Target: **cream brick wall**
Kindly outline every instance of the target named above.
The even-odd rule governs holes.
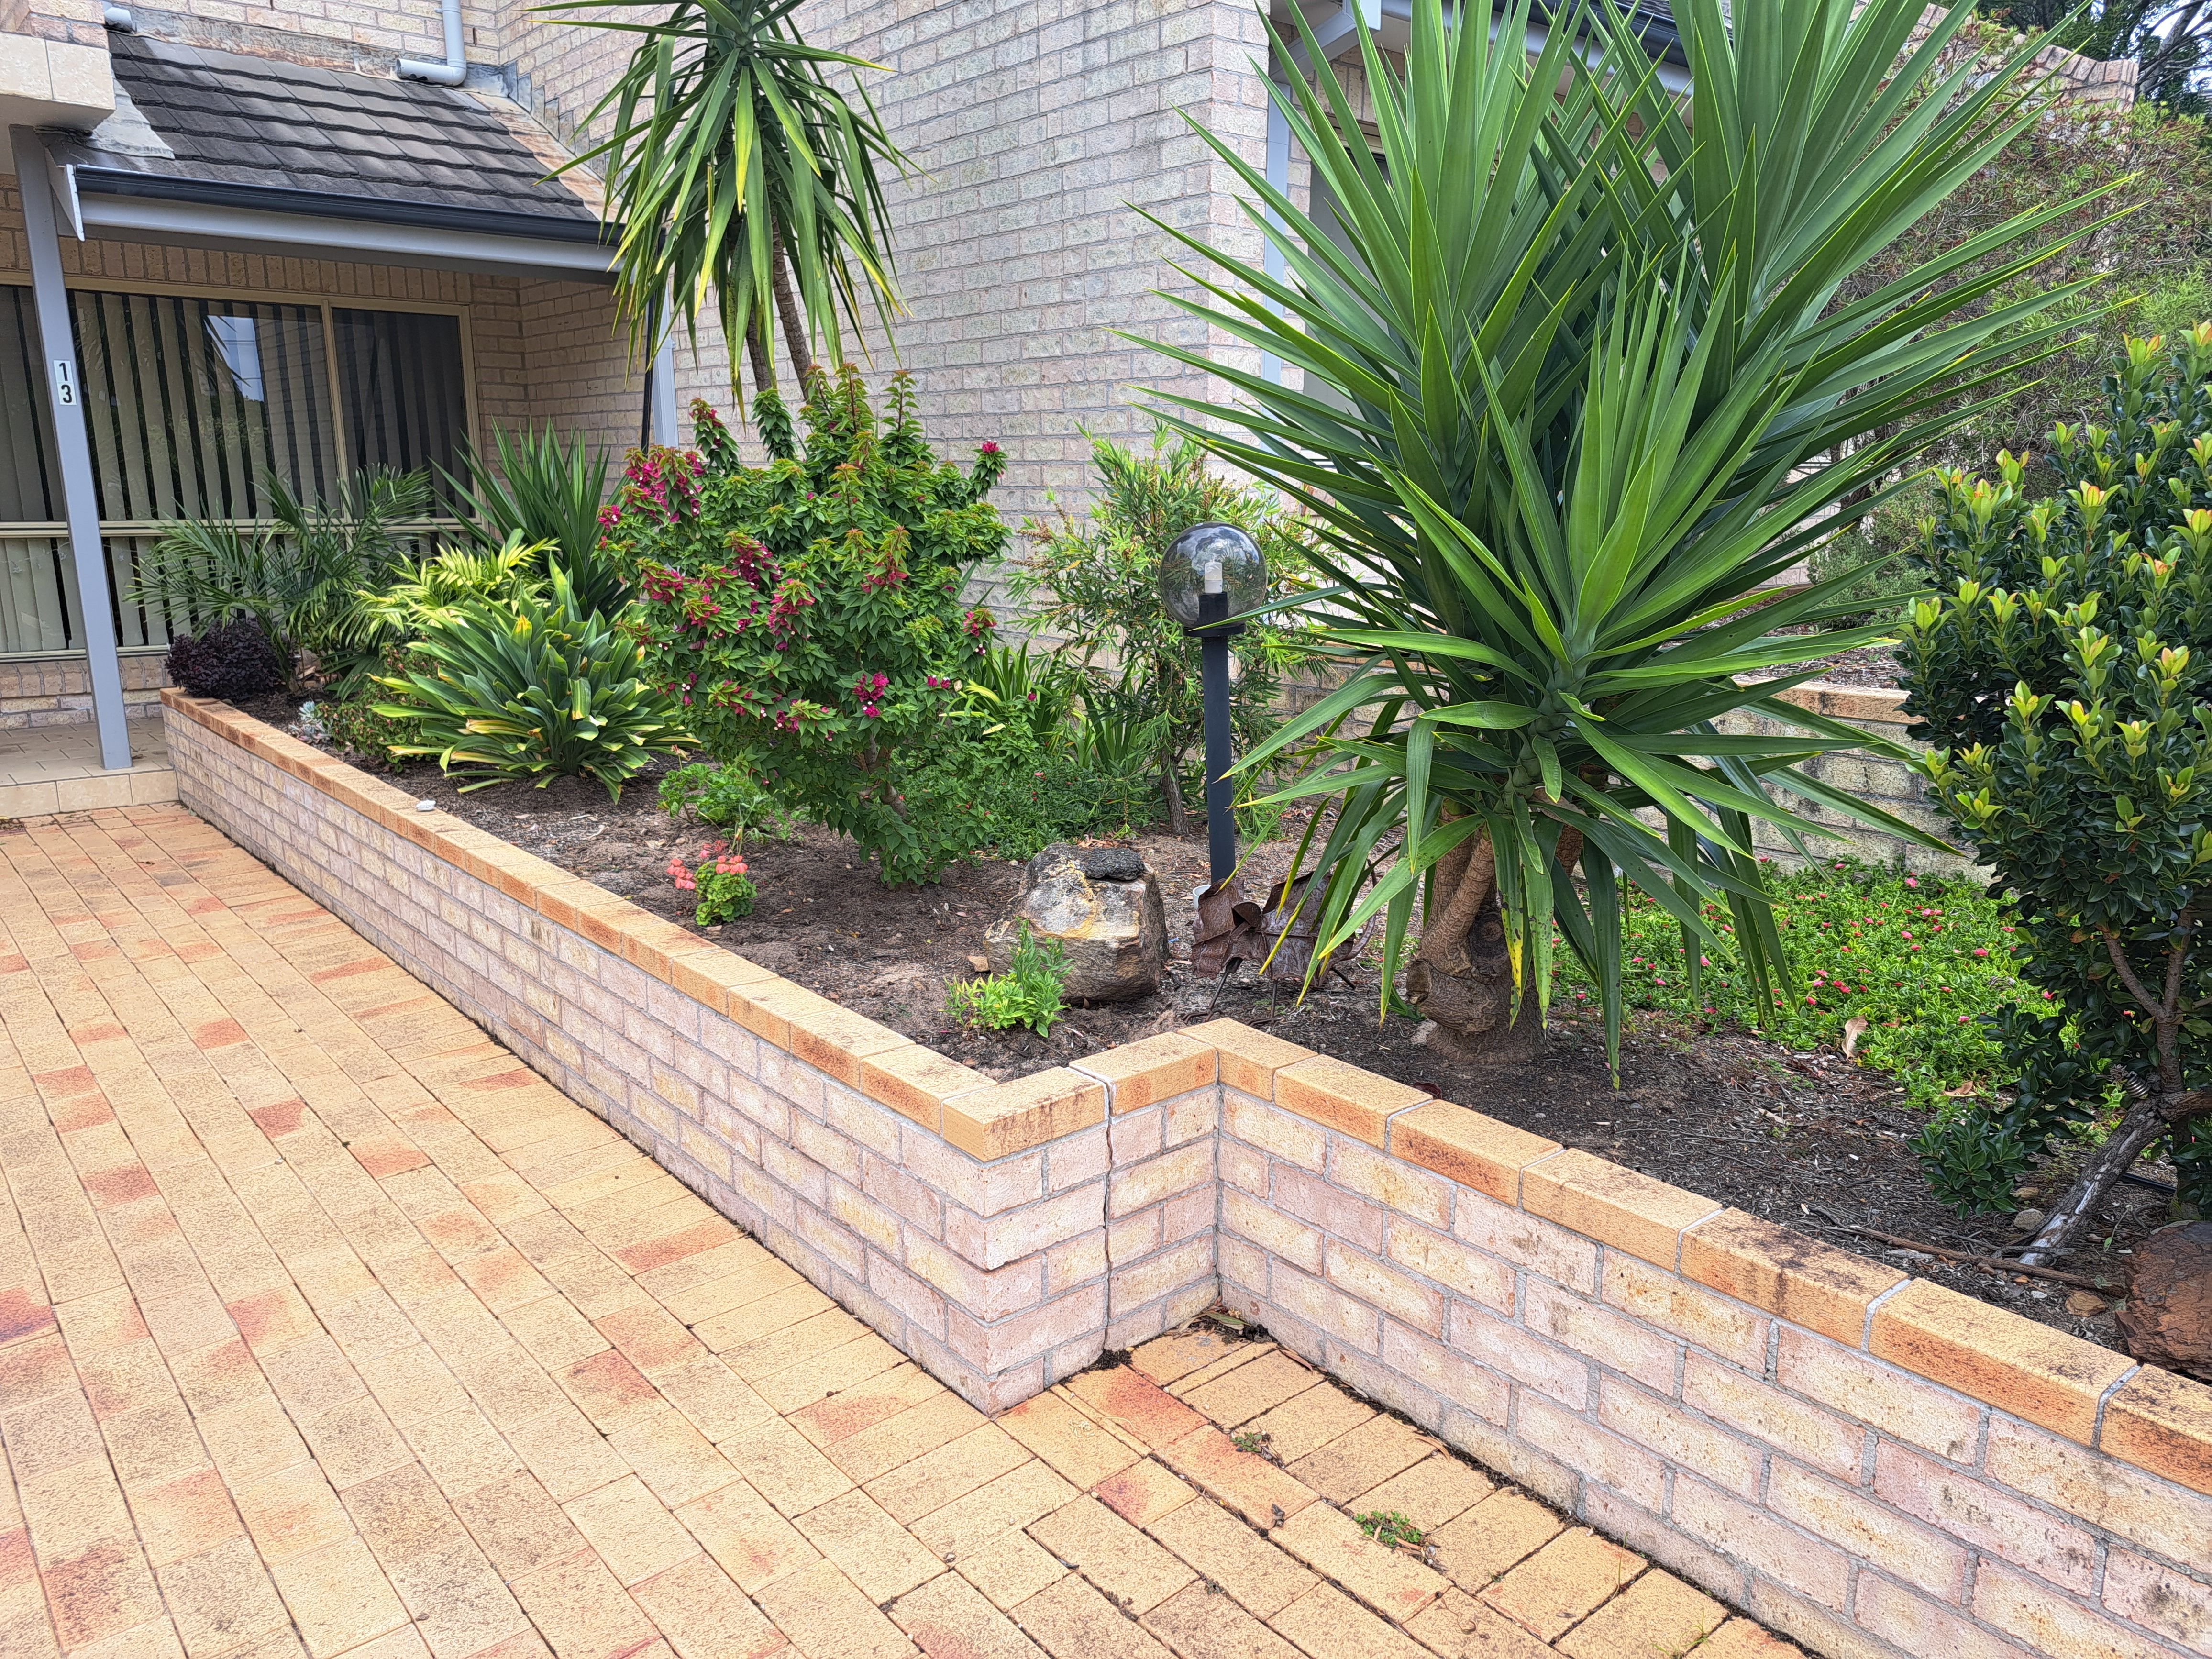
[[[938,1376],[980,1403],[1003,1407],[1110,1348],[1137,1344],[1220,1298],[1315,1364],[1757,1618],[1836,1659],[2202,1656],[2212,1623],[2212,1389],[1228,1020],[1208,1023],[1000,1085],[443,814],[417,814],[400,792],[222,708],[170,696],[166,720],[184,801],[331,908]]]

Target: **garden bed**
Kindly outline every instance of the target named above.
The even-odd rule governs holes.
[[[955,865],[935,886],[884,888],[851,842],[817,826],[801,826],[789,840],[750,839],[744,852],[762,894],[754,915],[701,933],[752,960],[1003,1081],[1214,1015],[1227,1016],[1799,1231],[1881,1256],[1929,1279],[2109,1347],[2121,1346],[2111,1309],[2092,1311],[2069,1285],[1897,1251],[1854,1227],[1995,1257],[2017,1238],[2006,1215],[1960,1218],[1932,1195],[1908,1144],[1926,1119],[1887,1073],[1850,1060],[1832,1047],[1799,1050],[1736,1030],[1646,1010],[1633,1014],[1614,1091],[1596,1020],[1564,1013],[1540,1069],[1492,1068],[1452,1061],[1415,1041],[1417,1024],[1399,1015],[1377,1023],[1377,975],[1363,963],[1307,997],[1241,975],[1223,984],[1189,970],[1189,896],[1206,878],[1204,841],[1151,834],[1137,842],[1169,899],[1171,963],[1161,991],[1135,1002],[1072,1009],[1048,1036],[969,1030],[945,1014],[946,985],[975,974],[987,927],[1007,911],[1021,886],[1018,864],[986,860]],[[660,811],[649,776],[611,805],[599,785],[566,780],[542,791],[503,786],[463,794],[431,768],[401,774],[402,786],[513,843],[690,928],[692,901],[667,878],[671,854],[696,854],[702,835]],[[2094,1243],[2063,1265],[2068,1271],[2120,1285],[2124,1251],[2167,1218],[2167,1200],[2142,1187],[2121,1187],[2100,1216]],[[1291,844],[1278,841],[1254,854],[1262,879],[1280,873]],[[2030,1179],[2051,1196],[2063,1188],[2065,1171],[2050,1169]],[[286,709],[255,711],[289,724]]]

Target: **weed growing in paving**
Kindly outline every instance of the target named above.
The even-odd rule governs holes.
[[[1355,1522],[1365,1534],[1388,1548],[1394,1548],[1401,1544],[1419,1546],[1425,1541],[1425,1533],[1402,1512],[1377,1510],[1354,1516]]]
[[[2002,1051],[1980,1017],[2027,1000],[2033,993],[2018,976],[2017,939],[2007,908],[1970,883],[1913,875],[1841,859],[1796,872],[1767,866],[1784,957],[1796,977],[1795,992],[1775,987],[1765,1035],[1800,1050],[1851,1044],[1858,1060],[1895,1075],[1917,1105],[1931,1109],[1953,1091],[1983,1091],[2003,1077]],[[1694,1021],[1757,1029],[1756,991],[1735,958],[1701,957],[1693,974],[1678,923],[1648,897],[1631,893],[1624,914],[1622,977],[1626,1006]],[[1553,1009],[1571,1018],[1597,1018],[1594,988],[1577,963],[1565,958],[1555,983]],[[1706,920],[1724,939],[1733,933],[1726,911],[1707,906]]]

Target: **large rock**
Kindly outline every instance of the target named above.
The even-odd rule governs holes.
[[[1006,971],[1024,921],[1036,938],[1055,939],[1065,952],[1068,973],[1066,994],[1072,1000],[1098,1002],[1126,1000],[1152,993],[1160,982],[1167,952],[1167,930],[1159,887],[1136,851],[1127,848],[1078,848],[1056,842],[1035,856],[1026,868],[1023,896],[1012,914],[986,933],[988,958],[994,971]]]
[[[2136,1246],[2128,1267],[2128,1297],[2118,1320],[2130,1354],[2139,1361],[2212,1380],[2212,1220],[2166,1226]]]

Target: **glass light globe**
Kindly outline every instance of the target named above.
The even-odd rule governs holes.
[[[1158,580],[1162,599],[1170,614],[1187,629],[1237,614],[1260,605],[1267,595],[1267,576],[1263,556],[1253,537],[1233,525],[1212,521],[1192,526],[1177,538],[1163,559]],[[1205,605],[1205,599],[1218,594],[1223,602],[1218,606]]]

